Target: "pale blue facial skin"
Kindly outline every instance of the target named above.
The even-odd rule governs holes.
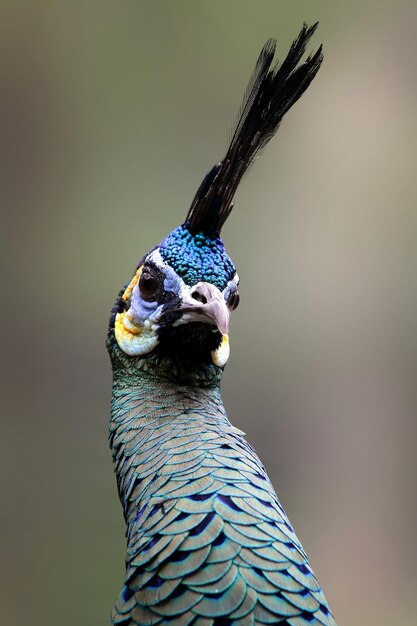
[[[161,311],[163,306],[156,301],[150,302],[145,300],[141,297],[138,285],[136,285],[133,291],[131,300],[130,311],[133,317],[135,323],[143,324],[146,320],[155,321]],[[164,291],[180,296],[184,289],[184,282],[179,278],[174,270],[163,261],[159,252],[159,247],[149,254],[145,261],[151,261],[165,274],[164,285]]]
[[[142,299],[140,295],[138,287],[136,285],[133,291],[130,309],[135,323],[143,323],[153,315],[156,311],[159,306],[157,302],[148,302]]]
[[[165,291],[179,294],[181,290],[181,285],[182,281],[178,279],[178,277],[174,270],[168,265],[164,268],[165,276],[164,283],[164,287]]]

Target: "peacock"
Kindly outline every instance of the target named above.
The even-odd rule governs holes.
[[[245,171],[277,130],[284,115],[306,90],[322,64],[322,46],[301,63],[307,44],[317,27],[304,24],[282,64],[274,63],[276,41],[270,38],[262,49],[245,94],[239,118],[225,157],[208,172],[196,193],[185,220],[140,260],[132,280],[120,291],[111,314],[107,344],[114,372],[109,439],[126,526],[127,545],[125,583],[112,611],[111,622],[120,626],[168,624],[175,626],[246,626],[258,624],[281,624],[286,626],[335,625],[334,618],[301,544],[280,503],[264,467],[242,431],[229,422],[220,394],[220,382],[229,354],[229,320],[239,303],[239,277],[219,234],[232,209],[235,192]]]

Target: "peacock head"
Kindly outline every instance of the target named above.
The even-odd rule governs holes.
[[[239,303],[239,280],[234,266],[227,254],[220,236],[221,229],[233,207],[233,197],[244,173],[277,130],[284,115],[306,90],[316,74],[322,62],[321,47],[303,63],[299,63],[308,42],[316,28],[316,24],[310,27],[304,25],[282,65],[274,63],[275,40],[269,40],[262,49],[245,94],[240,116],[224,159],[207,174],[197,192],[183,224],[174,230],[141,260],[131,281],[122,291],[113,310],[110,326],[109,345],[115,347],[128,357],[139,359],[152,355],[169,357],[168,363],[203,363],[223,368],[229,356],[229,316]]]
[[[215,166],[205,179],[197,194],[184,223],[175,229],[157,246],[142,258],[131,281],[119,296],[113,314],[114,337],[119,348],[127,355],[133,357],[144,357],[152,353],[169,356],[174,361],[184,360],[224,366],[229,356],[229,316],[239,303],[239,279],[234,265],[226,252],[220,233],[221,227],[229,212],[213,211],[205,200],[206,193],[217,174],[220,166]]]
[[[119,348],[129,356],[144,356],[154,351],[175,358],[187,357],[192,360],[207,362],[211,360],[217,366],[224,366],[229,356],[229,340],[228,335],[230,314],[239,304],[239,279],[234,266],[227,254],[220,236],[213,238],[200,231],[193,233],[188,224],[184,224],[173,231],[155,248],[142,259],[132,279],[117,301],[114,316],[114,335]]]

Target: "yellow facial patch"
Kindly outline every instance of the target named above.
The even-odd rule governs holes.
[[[115,320],[115,338],[120,348],[127,354],[131,356],[135,356],[147,353],[154,349],[158,343],[158,340],[155,331],[149,323],[142,326],[135,325],[129,312],[117,313]]]
[[[228,334],[223,334],[220,346],[215,350],[211,352],[213,362],[216,366],[223,367],[226,363],[229,357],[230,353],[230,347]]]
[[[142,265],[136,272],[134,276],[130,282],[122,296],[122,299],[126,302],[130,300],[132,295],[133,290],[137,283],[140,277],[142,270]]]

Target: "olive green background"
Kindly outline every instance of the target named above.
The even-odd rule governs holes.
[[[325,62],[309,90],[288,115],[277,135],[243,181],[223,236],[241,277],[241,303],[231,322],[231,355],[222,386],[230,420],[245,431],[265,463],[282,502],[307,551],[340,625],[410,626],[417,612],[416,539],[417,515],[416,490],[416,190],[417,5],[412,1],[310,2],[228,0],[164,1],[0,2],[0,168],[3,285],[1,479],[1,623],[11,626],[99,625],[108,623],[108,613],[123,581],[124,527],[107,443],[111,374],[104,343],[109,312],[119,288],[130,278],[139,258],[183,219],[202,176],[224,153],[246,84],[263,42],[276,35],[281,60],[304,21],[321,21],[310,49],[324,42]]]

